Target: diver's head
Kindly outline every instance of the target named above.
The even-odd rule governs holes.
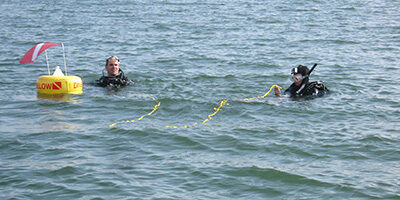
[[[110,56],[106,61],[105,69],[107,70],[109,78],[110,77],[114,77],[118,75],[119,71],[119,67],[120,61],[117,56]]]
[[[307,66],[299,65],[299,66],[292,69],[292,80],[297,86],[301,85],[304,81],[307,82],[308,82],[309,70]]]

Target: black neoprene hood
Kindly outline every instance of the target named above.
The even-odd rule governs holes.
[[[297,67],[292,69],[292,74],[299,74],[299,73],[303,75],[304,76],[308,75],[309,71],[308,67],[306,66],[300,65]]]

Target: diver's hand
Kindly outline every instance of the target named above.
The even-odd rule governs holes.
[[[280,87],[279,86],[275,86],[274,89],[275,94],[276,96],[280,96],[281,94]]]

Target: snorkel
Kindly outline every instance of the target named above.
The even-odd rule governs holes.
[[[316,62],[308,73],[308,77],[310,75],[313,70],[314,70],[317,65],[317,64]]]

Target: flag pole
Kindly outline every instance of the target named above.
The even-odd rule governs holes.
[[[48,71],[48,75],[50,75],[49,65],[48,61],[47,50],[45,50],[45,54],[47,67]]]
[[[61,43],[62,47],[64,62],[64,68],[65,74],[67,77],[68,73],[67,75],[66,61],[64,47],[63,43]]]

